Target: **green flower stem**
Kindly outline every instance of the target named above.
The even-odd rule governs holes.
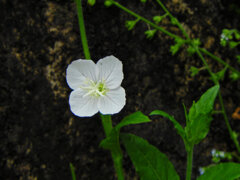
[[[218,62],[225,66],[226,66],[232,71],[236,73],[240,76],[240,72],[238,70],[231,66],[220,58],[211,53],[205,49],[203,48],[199,48],[199,50],[203,53],[207,55]]]
[[[102,122],[102,123],[106,137],[108,137],[111,132],[111,131],[113,127],[112,128],[112,123],[111,116],[110,115],[106,115],[100,114],[100,115]]]
[[[177,19],[177,18],[174,17],[168,10],[160,0],[156,0],[157,2],[162,8],[169,16],[171,19],[175,19],[176,21],[175,22],[176,24],[182,32],[183,34],[187,39],[188,40],[190,40],[190,37],[189,36],[183,27],[179,22]]]
[[[76,0],[77,6],[78,17],[80,33],[82,42],[85,58],[90,60],[91,58],[87,41],[87,37],[86,35],[84,22],[83,13],[82,9],[81,0]],[[115,149],[111,150],[112,160],[113,158],[114,165],[118,178],[118,180],[124,180],[124,175],[122,165],[122,153],[121,151],[119,141],[117,144],[118,147]],[[111,116],[109,115],[102,115],[101,113],[100,117],[101,115],[102,124],[107,138],[110,134],[113,127],[112,128],[112,123]],[[72,167],[71,170],[73,170]]]
[[[188,146],[190,147],[188,151],[187,149],[187,165],[186,176],[186,180],[191,180],[192,167],[193,157],[193,153],[194,145],[190,145],[192,146]]]
[[[84,54],[86,59],[91,59],[91,58],[88,45],[85,29],[84,20],[83,13],[82,9],[81,0],[76,0],[77,7],[78,17],[79,26],[80,32],[82,43]]]
[[[175,39],[178,38],[182,38],[168,31],[163,28],[160,27],[154,23],[139,15],[123,6],[117,2],[116,2],[113,0],[109,0],[110,2],[119,8],[131,15],[139,19],[148,24],[154,28],[162,32],[171,37]]]
[[[115,148],[111,149],[111,154],[113,161],[115,170],[117,174],[118,180],[124,180],[124,174],[122,166],[122,153],[120,147],[119,140],[117,144],[118,147],[113,147]],[[106,137],[110,137],[109,136],[111,132],[113,127],[112,128],[112,123],[111,116],[109,115],[104,115],[100,114],[102,122],[102,123]]]

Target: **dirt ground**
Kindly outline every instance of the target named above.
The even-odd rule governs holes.
[[[54,179],[63,180],[71,179],[69,163],[73,163],[76,168],[77,178],[83,180],[109,180],[116,179],[109,152],[99,147],[100,141],[105,137],[98,114],[90,118],[78,118],[69,111],[68,97],[71,91],[66,82],[65,73],[67,66],[74,60],[84,57],[79,33],[77,16],[74,1],[54,0],[25,1],[21,0],[0,0],[0,7],[0,141],[0,180],[50,180]],[[202,71],[195,77],[191,77],[190,66],[202,67],[200,59],[196,56],[189,56],[184,48],[172,57],[169,48],[174,43],[172,39],[159,32],[152,40],[146,39],[144,31],[151,27],[140,21],[132,31],[128,31],[124,25],[126,20],[135,19],[116,7],[105,8],[102,0],[97,0],[96,6],[91,7],[83,1],[83,6],[87,35],[92,58],[95,62],[99,59],[108,55],[114,55],[123,62],[124,72],[124,79],[122,85],[126,89],[127,101],[126,105],[120,113],[113,116],[113,124],[117,123],[125,116],[138,110],[146,114],[156,109],[161,109],[172,115],[183,125],[185,121],[182,103],[189,109],[193,100],[197,100],[205,90],[213,85],[206,71]],[[222,28],[239,28],[240,20],[240,8],[237,4],[237,0],[196,0],[164,0],[163,2],[184,26],[191,37],[200,38],[203,45],[206,49],[222,58],[238,69],[240,68],[233,56],[240,54],[239,49],[231,50],[218,45]],[[170,122],[160,117],[153,117],[151,123],[147,124],[126,127],[122,131],[133,133],[145,138],[168,156],[183,180],[185,176],[186,156],[183,143]],[[197,168],[211,164],[211,152],[212,148],[231,152],[236,151],[221,115],[215,115],[207,138],[194,148],[193,180],[200,174]],[[233,82],[226,76],[222,83],[222,92],[229,119],[234,130],[240,132],[240,121],[231,119],[231,115],[240,104],[240,80]],[[137,0],[119,2],[150,20],[155,15],[162,15],[163,11],[154,0],[149,0],[144,5]],[[124,152],[124,166],[127,180],[138,179],[129,158]],[[170,25],[169,21],[164,20],[161,25],[173,33],[181,34],[176,28]],[[216,73],[224,67],[208,59],[209,64]]]

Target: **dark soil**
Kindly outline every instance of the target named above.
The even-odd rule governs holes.
[[[98,114],[91,118],[78,118],[69,111],[68,96],[71,91],[65,81],[65,70],[72,61],[84,57],[79,32],[75,5],[73,1],[55,0],[24,1],[20,0],[1,0],[0,5],[0,102],[0,180],[50,180],[54,179],[61,180],[71,179],[69,167],[70,161],[75,166],[78,179],[101,180],[116,179],[111,158],[109,152],[100,148],[99,143],[105,137]],[[143,32],[149,28],[146,24],[139,22],[132,31],[128,31],[124,25],[126,20],[133,20],[134,18],[114,6],[107,8],[103,5],[103,1],[97,0],[96,6],[90,7],[84,1],[83,5],[87,34],[92,58],[95,62],[101,58],[112,54],[122,60],[124,67],[124,80],[122,86],[126,89],[127,103],[121,113],[113,116],[114,125],[125,116],[138,110],[148,115],[152,110],[161,109],[172,115],[183,125],[185,121],[182,103],[189,109],[193,100],[197,100],[205,90],[213,85],[207,72],[203,71],[194,78],[190,76],[189,68],[193,65],[201,68],[202,64],[197,56],[190,57],[184,48],[173,57],[169,51],[170,46],[174,43],[172,39],[161,33],[157,34],[152,40],[147,40]],[[240,54],[239,49],[231,50],[219,46],[219,37],[223,28],[239,28],[240,21],[238,1],[227,0],[201,0],[197,1],[187,0],[162,1],[176,17],[177,16],[192,38],[200,38],[202,43],[205,48],[227,61],[235,67],[239,68],[234,58],[235,54]],[[183,180],[185,176],[186,156],[183,143],[170,122],[160,117],[153,117],[151,123],[127,127],[122,131],[134,133],[146,139],[169,157]],[[223,119],[221,115],[215,115],[207,138],[196,146],[194,154],[193,180],[200,174],[197,168],[211,164],[211,153],[212,148],[231,152],[236,150],[230,138]],[[230,123],[235,131],[240,131],[240,121],[231,119],[231,115],[240,104],[240,81],[233,82],[226,76],[222,83],[222,92]],[[138,0],[121,2],[127,7],[150,19],[155,15],[164,14],[155,1],[150,0],[144,5]],[[124,152],[124,166],[126,174],[126,179],[138,179],[131,163]],[[163,26],[173,33],[181,34],[176,28],[171,26],[169,21],[164,21]],[[208,59],[209,64],[216,73],[224,67]],[[216,108],[220,105],[216,101]]]

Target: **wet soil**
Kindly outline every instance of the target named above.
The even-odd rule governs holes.
[[[55,0],[24,1],[20,0],[1,0],[0,7],[0,116],[0,179],[9,180],[48,180],[55,179],[62,180],[71,179],[69,167],[70,161],[75,166],[78,179],[85,180],[103,179],[107,180],[116,179],[109,152],[99,148],[99,142],[105,137],[98,114],[91,118],[78,118],[69,111],[68,97],[71,91],[67,85],[65,78],[66,67],[74,60],[84,57],[79,34],[76,6],[73,1]],[[128,31],[124,25],[126,20],[135,19],[116,7],[105,8],[102,1],[97,1],[96,5],[92,7],[83,2],[83,6],[88,40],[92,58],[95,62],[99,59],[108,55],[114,55],[122,61],[124,66],[124,80],[122,86],[126,89],[127,101],[126,105],[120,113],[113,116],[113,124],[119,122],[124,116],[139,110],[146,114],[156,109],[161,109],[173,115],[183,126],[185,122],[182,102],[189,108],[193,100],[197,100],[205,90],[213,85],[206,71],[201,71],[199,75],[191,77],[190,67],[195,66],[199,67],[203,66],[198,56],[188,56],[186,49],[182,49],[173,57],[168,49],[174,44],[173,40],[160,32],[150,40],[145,38],[144,31],[150,28],[140,21],[132,31]],[[197,1],[185,0],[162,1],[179,20],[192,38],[201,38],[202,46],[225,60],[235,67],[239,69],[234,56],[239,53],[239,49],[229,50],[218,45],[222,28],[239,28],[239,7],[237,1],[229,0],[201,0]],[[169,157],[183,180],[185,176],[186,156],[183,142],[176,133],[171,123],[162,117],[153,117],[151,123],[147,124],[126,127],[122,131],[134,133],[146,139]],[[222,116],[215,114],[208,137],[196,147],[194,153],[193,180],[200,174],[197,168],[211,164],[211,149],[216,149],[232,152],[236,150],[230,138]],[[231,115],[240,104],[240,81],[231,81],[227,75],[222,82],[222,92],[230,123],[235,131],[240,131],[240,121],[231,119]],[[155,1],[150,0],[144,4],[137,0],[121,2],[129,8],[149,19],[156,15],[163,15],[162,11]],[[124,152],[124,166],[126,174],[126,179],[138,179],[130,160]],[[171,25],[168,20],[164,20],[161,25],[173,33],[180,34],[179,30]],[[223,67],[212,60],[207,59],[214,72],[220,71]],[[216,109],[220,105],[216,101]]]

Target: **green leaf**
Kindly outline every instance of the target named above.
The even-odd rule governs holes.
[[[231,163],[221,163],[214,166],[212,166],[206,169],[206,172],[205,170],[204,174],[197,178],[197,180],[233,180],[240,177],[240,164],[236,163],[229,162]]]
[[[115,128],[118,130],[123,127],[128,125],[137,124],[151,122],[151,120],[147,117],[149,116],[144,115],[142,112],[138,111],[136,112],[131,114],[123,118],[123,119]]]
[[[194,144],[198,144],[201,140],[205,138],[209,130],[210,124],[212,119],[211,112],[212,112],[215,99],[219,90],[219,85],[215,85],[215,86],[207,90],[201,97],[197,103],[193,102],[193,104],[189,112],[189,122],[186,127],[185,130],[187,137],[188,141]]]
[[[88,4],[91,6],[94,6],[96,2],[96,0],[88,0]]]
[[[119,133],[121,128],[128,125],[144,123],[151,122],[151,120],[145,115],[142,112],[138,111],[136,112],[131,114],[123,118],[123,119],[119,124],[114,127],[108,137],[101,141],[100,146],[101,147],[105,149],[111,149],[118,148],[119,140]]]
[[[239,42],[231,41],[229,43],[230,48],[234,48],[239,45]]]
[[[120,133],[120,138],[122,141],[130,158],[133,163],[137,173],[140,177],[141,180],[178,180],[180,179],[172,164],[168,159],[166,155],[160,152],[157,148],[150,144],[145,140],[139,137],[132,134],[124,134]]]
[[[159,115],[169,119],[174,125],[175,129],[176,129],[178,134],[183,138],[181,139],[185,139],[185,132],[183,128],[174,118],[174,117],[171,116],[165,112],[160,110],[155,110],[151,112],[150,115]]]
[[[146,3],[148,1],[146,0],[139,0],[143,3]]]

